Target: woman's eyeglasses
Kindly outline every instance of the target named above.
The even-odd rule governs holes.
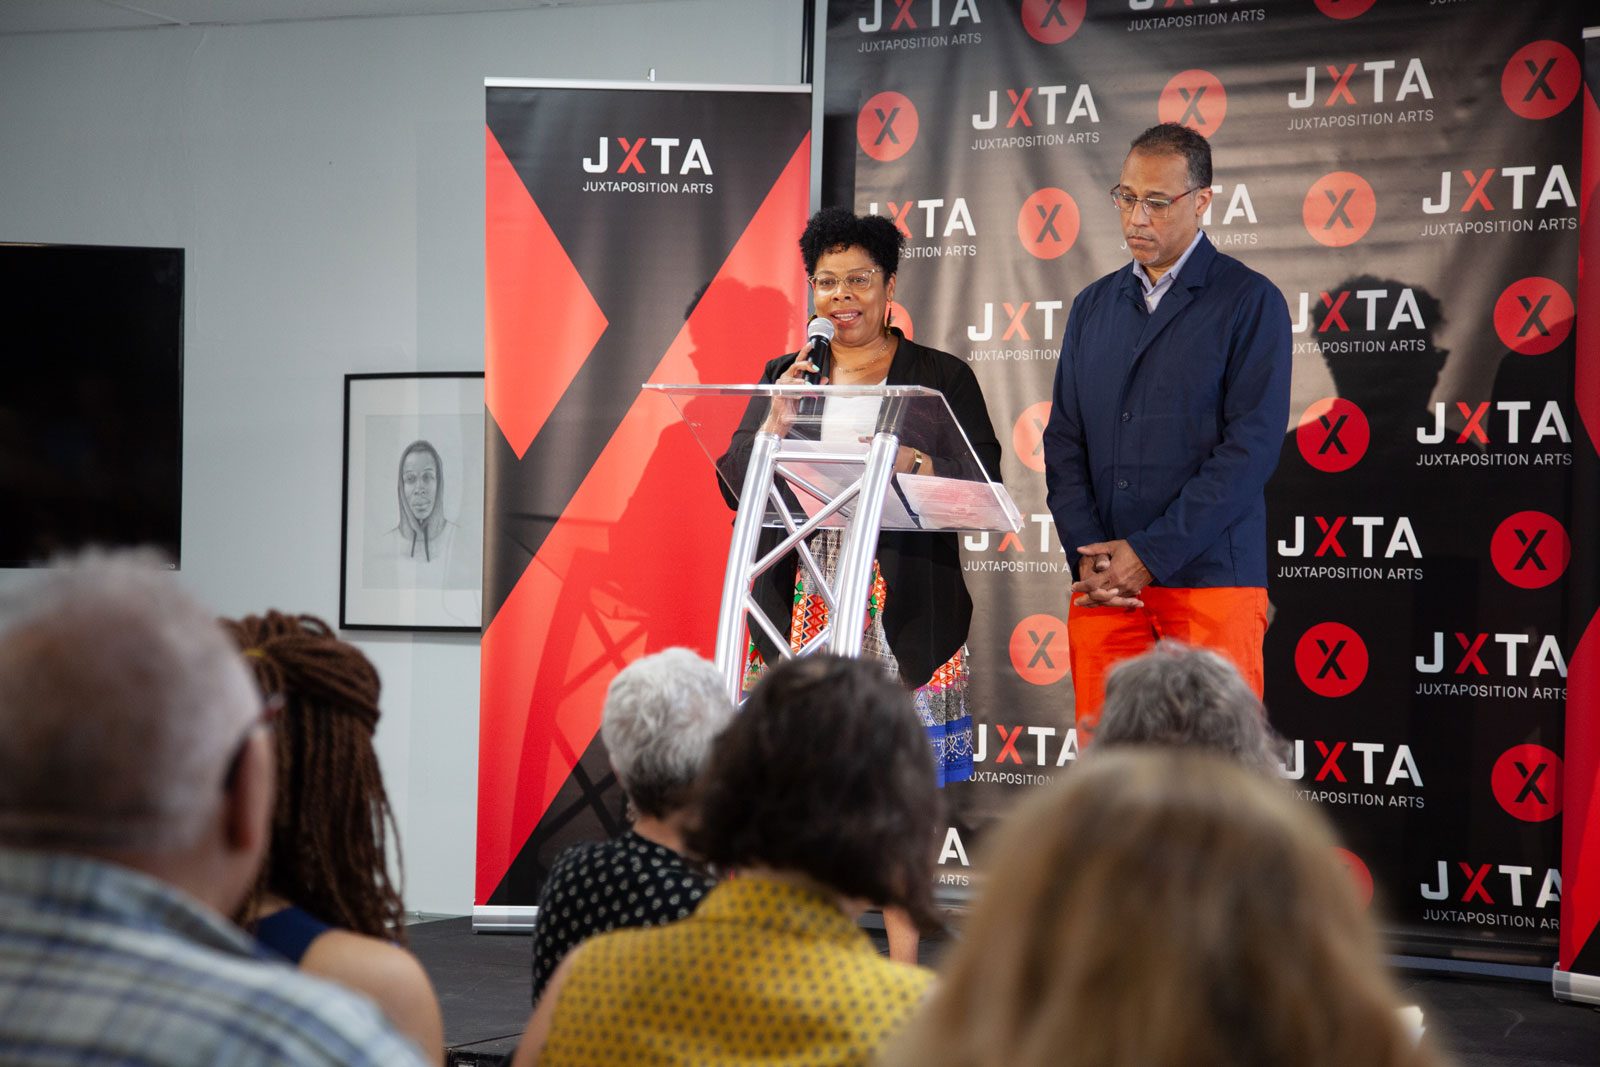
[[[819,295],[829,295],[838,290],[842,281],[852,292],[858,293],[865,292],[871,285],[873,275],[880,272],[882,268],[873,268],[850,271],[841,278],[831,274],[821,274],[810,277],[808,281],[815,293]]]

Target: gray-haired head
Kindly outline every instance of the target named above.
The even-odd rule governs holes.
[[[0,596],[0,843],[46,849],[163,851],[191,846],[222,801],[230,758],[259,716],[260,700],[238,655],[210,613],[188,596],[152,552],[90,552],[66,561]]]
[[[1159,744],[1212,750],[1237,761],[1267,770],[1274,769],[1281,755],[1279,739],[1268,724],[1262,704],[1231,663],[1216,652],[1169,640],[1160,642],[1149,651],[1115,665],[1107,677],[1105,698],[1091,751],[1131,744]]]
[[[1213,182],[1213,170],[1211,146],[1208,138],[1193,129],[1178,123],[1168,122],[1149,127],[1131,141],[1130,152],[1143,152],[1156,155],[1168,154],[1181,156],[1185,159],[1189,183],[1196,188],[1208,188]]]
[[[672,648],[637,660],[619,673],[608,687],[600,734],[620,781],[637,811],[660,818],[684,807],[691,798],[696,781],[709,756],[715,738],[729,722],[734,711],[715,666],[686,648]]]

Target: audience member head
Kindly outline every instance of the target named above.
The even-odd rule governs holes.
[[[1436,1061],[1404,1031],[1372,923],[1334,852],[1335,838],[1322,817],[1273,780],[1208,753],[1146,747],[1103,753],[1028,802],[1002,826],[987,865],[996,873],[974,909],[940,985],[888,1064],[940,1067],[985,1064],[1120,1067],[1342,1067],[1347,1064],[1428,1065]]]
[[[262,694],[283,704],[276,734],[278,785],[270,848],[256,890],[258,896],[272,894],[302,908],[323,921],[354,932],[404,943],[404,911],[401,897],[390,877],[385,839],[394,822],[372,741],[379,716],[380,681],[376,669],[360,651],[336,637],[325,622],[309,615],[291,616],[270,610],[264,615],[223,621],[223,627],[238,646]]]
[[[637,813],[665,819],[687,808],[715,739],[734,713],[715,666],[686,648],[672,648],[637,660],[619,672],[608,687],[600,732],[616,774]]]
[[[217,630],[212,616],[184,592],[159,555],[145,552],[87,552],[40,573],[0,598],[0,845],[100,855],[171,880],[221,911],[231,911],[247,891],[259,863],[271,793],[271,751],[261,725],[262,705],[236,652]]]
[[[1262,704],[1228,660],[1212,650],[1190,647],[1176,641],[1162,641],[1145,653],[1116,664],[1107,678],[1105,699],[1091,751],[1096,752],[1126,744],[1155,744],[1205,748],[1245,764],[1273,771],[1280,757],[1277,738],[1267,722]]]
[[[905,692],[875,663],[826,655],[784,661],[767,671],[713,749],[690,846],[709,863],[724,869],[756,866],[801,873],[847,897],[906,909],[925,930],[939,926],[930,901],[938,800],[931,747]]]

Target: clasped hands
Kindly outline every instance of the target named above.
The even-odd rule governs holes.
[[[1079,546],[1079,580],[1073,583],[1070,591],[1075,594],[1074,605],[1080,607],[1098,607],[1105,606],[1131,608],[1144,606],[1137,594],[1154,578],[1125,539]]]

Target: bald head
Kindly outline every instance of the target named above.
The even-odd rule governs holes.
[[[211,615],[180,589],[176,577],[151,553],[91,553],[50,570],[0,599],[0,844],[47,849],[164,851],[189,847],[220,808],[229,761],[259,715],[260,701],[237,653]]]

